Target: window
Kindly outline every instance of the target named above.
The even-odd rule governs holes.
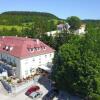
[[[40,48],[38,46],[37,50],[40,51]]]
[[[26,70],[25,73],[25,75],[28,75],[28,70]]]
[[[34,68],[30,68],[30,73],[34,72]]]
[[[46,47],[43,47],[43,50],[46,50]]]
[[[45,55],[45,58],[47,58],[47,55]]]
[[[42,48],[39,48],[39,52],[41,49]]]
[[[12,51],[13,49],[13,47],[9,47],[9,50]]]
[[[34,52],[34,48],[28,48],[29,53],[30,52]]]
[[[52,57],[52,54],[50,54],[50,57]]]
[[[25,64],[28,64],[28,62],[25,62]]]
[[[41,63],[41,58],[39,58],[39,63]]]
[[[41,64],[41,60],[40,59],[39,64]]]
[[[31,51],[33,51],[33,48],[31,48]]]
[[[33,49],[37,51],[37,48],[36,47]]]
[[[33,61],[35,61],[35,58],[33,58]]]
[[[13,61],[14,65],[16,62],[14,59]]]
[[[2,53],[1,55],[1,60],[2,58]]]

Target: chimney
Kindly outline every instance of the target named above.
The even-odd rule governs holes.
[[[2,36],[3,40],[5,37],[6,36]]]
[[[39,44],[39,39],[36,40],[37,44]]]
[[[25,38],[27,39],[29,37],[26,36]]]

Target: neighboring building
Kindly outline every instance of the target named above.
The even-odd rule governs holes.
[[[61,24],[57,25],[57,30],[44,33],[47,34],[48,36],[52,36],[54,37],[59,33],[60,33],[65,30],[65,31],[69,32],[70,25],[67,23],[63,24]]]
[[[54,37],[59,33],[62,31],[56,30],[54,31],[47,32],[44,34],[47,34],[49,36],[53,36]]]
[[[85,34],[85,30],[86,26],[85,24],[82,24],[79,29],[75,30],[75,32],[74,33],[78,35]]]
[[[61,24],[57,25],[57,30],[62,31],[64,30],[64,24]]]
[[[42,42],[38,39],[34,39],[22,37],[10,36],[4,36],[0,37],[0,58],[1,60],[5,60],[6,62],[11,63],[15,65],[16,65],[16,76],[19,78],[24,78],[30,75],[39,68],[43,69],[47,71],[50,71],[51,67],[50,65],[52,65],[52,60],[54,57],[54,52],[55,50],[51,48]]]
[[[68,31],[69,31],[70,25],[67,23],[63,24],[61,24],[57,25],[57,30],[61,31],[65,31],[63,30]]]

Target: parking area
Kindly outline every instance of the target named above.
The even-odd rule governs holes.
[[[14,93],[12,94],[8,94],[7,92],[3,87],[1,83],[0,84],[0,97],[1,99],[0,100],[32,100],[32,99],[25,95],[25,93],[29,87],[28,88],[24,90],[19,93],[15,94]],[[37,81],[39,82],[32,84],[34,85],[38,85],[40,88],[40,90],[43,94],[41,98],[37,99],[34,100],[42,100],[42,98],[46,93],[47,95],[47,93],[51,88],[51,84],[50,80],[46,77],[42,77]],[[61,91],[60,90],[60,95],[56,98],[53,100],[81,100],[81,99],[75,96],[72,96],[68,94]]]
[[[25,95],[25,93],[27,89],[24,90],[17,94],[8,94],[7,92],[3,87],[1,83],[0,84],[0,97],[1,99],[0,100],[32,100],[32,99]],[[36,85],[38,85],[43,93],[42,97],[43,95],[45,95],[48,91],[45,87],[44,89],[44,85],[43,87],[42,85],[37,83]],[[43,100],[41,98],[43,97],[39,98],[41,99],[36,99],[39,100]],[[34,83],[34,85],[35,85],[35,84]]]

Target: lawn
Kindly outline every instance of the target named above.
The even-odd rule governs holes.
[[[26,27],[16,25],[12,26],[14,25],[0,25],[0,30],[7,29],[7,30],[11,30],[13,28],[17,29],[17,31],[21,31],[23,27],[24,28]]]

